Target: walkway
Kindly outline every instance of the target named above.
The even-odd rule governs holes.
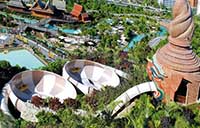
[[[28,43],[28,46],[30,46],[38,49],[46,58],[51,60],[51,59],[55,60],[59,58],[63,58],[62,57],[58,55],[51,51],[47,48],[41,44],[35,41],[29,39],[25,37],[21,36],[22,38],[27,40],[28,41],[23,43]],[[16,38],[17,40],[22,41],[20,39]]]
[[[144,6],[140,4],[136,4],[128,2],[120,1],[114,1],[116,0],[110,1],[112,0],[107,0],[108,3],[122,6],[128,6],[141,7],[145,9],[146,10],[160,12],[172,12],[169,10],[165,10],[160,8],[156,8],[152,6]]]
[[[75,23],[79,21],[74,18],[68,15],[63,16],[66,18],[62,19],[58,19],[52,18],[42,19],[38,22],[35,24],[38,25],[38,26],[47,24],[51,22],[55,22],[68,23]]]
[[[49,54],[51,53],[53,57],[53,58],[50,59],[52,59],[57,60],[55,59],[61,58],[61,57],[51,51],[40,44],[32,40],[28,39],[28,42],[29,46],[35,47],[35,48],[39,49],[42,54],[47,58],[51,58],[50,57]]]
[[[163,36],[158,36],[160,37],[157,37],[153,39],[148,42],[149,47],[152,48],[156,46],[160,43],[160,41],[165,39],[167,37]]]

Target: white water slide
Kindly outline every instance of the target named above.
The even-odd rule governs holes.
[[[127,76],[129,75],[121,71],[105,65],[95,62],[87,60],[75,60],[68,63],[67,62],[63,68],[63,77],[67,80],[69,81],[81,91],[85,94],[89,94],[90,93],[94,90],[99,90],[104,86],[108,86],[117,87],[120,83],[120,81],[119,76],[125,78],[129,77]]]
[[[200,0],[198,0],[197,11],[197,15],[200,15]]]
[[[12,78],[8,84],[7,83],[3,90],[3,95],[4,97],[1,102],[1,108],[6,112],[4,113],[9,113],[8,109],[7,108],[8,98],[10,98],[10,99],[13,104],[17,109],[20,113],[26,110],[26,106],[25,104],[26,102],[31,100],[32,96],[36,95],[43,98],[51,97],[55,97],[59,99],[62,102],[64,99],[71,98],[75,99],[77,94],[75,89],[71,83],[67,81],[62,77],[56,74],[50,72],[38,70],[39,71],[26,71],[19,73]]]
[[[114,102],[118,104],[116,106],[113,110],[112,115],[115,115],[134,98],[135,98],[135,97],[147,92],[157,92],[157,88],[154,82],[145,82],[147,83],[143,83],[135,86],[129,89],[118,97]]]

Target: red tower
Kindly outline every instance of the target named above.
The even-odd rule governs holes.
[[[191,7],[197,7],[198,0],[189,0]]]
[[[184,104],[190,104],[195,103],[199,99],[200,69],[200,60],[193,51],[191,47],[191,41],[194,29],[194,25],[192,15],[191,9],[187,1],[188,0],[176,0],[175,4],[173,8],[173,20],[168,24],[164,23],[160,23],[167,28],[169,32],[168,43],[157,51],[153,58],[153,60],[148,62],[147,69],[149,76],[157,85],[159,90],[161,90],[164,94],[164,101],[175,101]]]

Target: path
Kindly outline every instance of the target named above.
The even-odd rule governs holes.
[[[128,2],[121,1],[117,1],[113,0],[114,1],[108,0],[107,1],[108,3],[122,6],[128,6],[141,7],[147,10],[159,12],[172,12],[169,10],[165,10],[160,8],[156,8],[152,6],[144,6],[140,4],[136,4]]]
[[[160,41],[165,39],[167,37],[163,36],[158,36],[160,37],[157,37],[153,39],[148,42],[149,47],[152,48],[156,46],[160,43]]]
[[[154,20],[155,20],[159,21],[164,20],[162,19],[158,16],[150,16],[142,14],[131,14],[133,13],[129,14],[120,14],[110,13],[113,15],[118,17],[125,16],[135,16],[148,18]]]

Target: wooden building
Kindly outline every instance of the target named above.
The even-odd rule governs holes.
[[[51,4],[50,6],[49,0],[46,4],[44,3],[40,0],[36,0],[30,9],[31,10],[31,14],[34,16],[40,17],[43,18],[49,18],[53,16],[54,14],[55,9]]]
[[[42,2],[42,0],[35,0],[34,4],[28,5],[22,0],[12,0],[8,2],[7,5],[8,8],[13,11],[27,13],[25,12],[31,13],[31,15],[43,18],[57,17],[62,16],[63,11],[65,7],[65,4],[64,6],[62,5],[61,7],[61,3],[63,3],[63,1],[57,1],[59,2],[53,1],[53,4],[52,3],[51,0],[49,0],[45,3]],[[55,4],[55,6],[53,5],[54,4]],[[59,9],[56,8],[58,7]],[[60,9],[62,10],[59,10]]]
[[[29,9],[25,6],[24,5],[21,1],[17,0],[19,1],[15,0],[10,0],[7,4],[7,8],[13,11],[26,13],[30,13]]]
[[[191,7],[197,7],[198,0],[189,0]]]
[[[88,15],[85,11],[84,13],[84,9],[83,6],[75,3],[73,8],[70,14],[74,17],[75,17],[80,21],[85,22],[83,23],[90,22],[90,20]]]

